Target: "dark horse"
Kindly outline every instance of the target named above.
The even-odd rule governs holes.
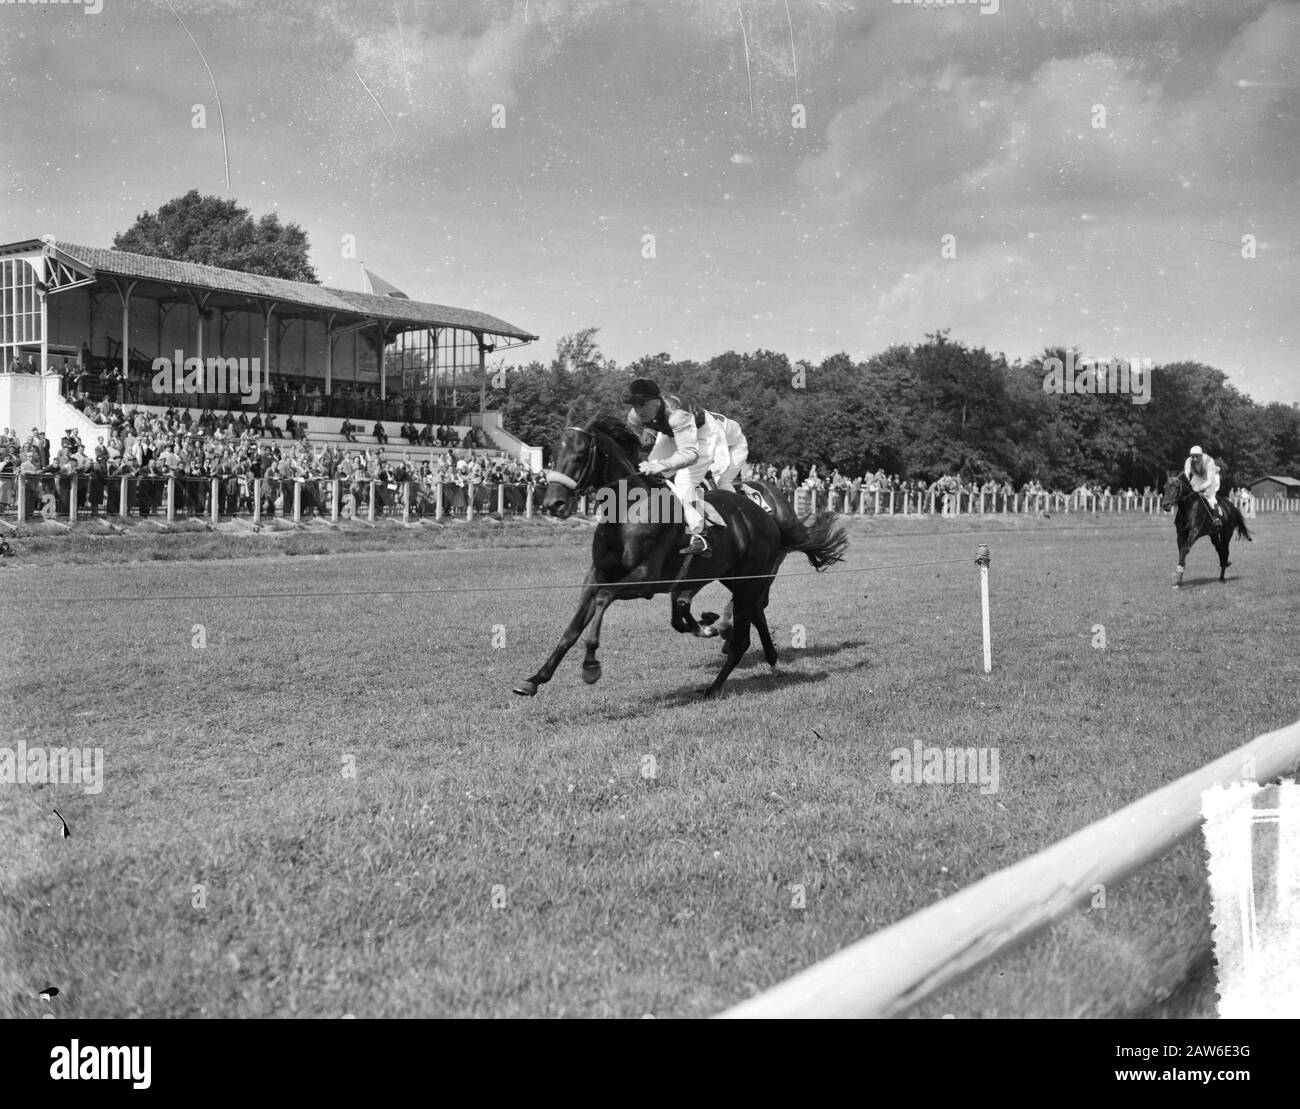
[[[551,678],[560,661],[589,624],[581,676],[590,685],[602,676],[596,656],[604,612],[613,601],[671,593],[673,629],[707,637],[690,612],[690,598],[715,578],[731,591],[735,622],[727,639],[727,656],[717,678],[701,693],[715,695],[750,646],[750,628],[756,629],[770,667],[778,661],[764,613],[773,579],[788,552],[802,551],[817,571],[841,559],[847,540],[842,529],[833,527],[834,513],[822,512],[806,524],[797,519],[785,499],[761,483],[755,483],[775,508],[771,515],[745,495],[714,490],[704,497],[726,523],[708,528],[711,556],[683,556],[677,552],[685,539],[680,504],[664,478],[639,474],[640,440],[619,421],[599,418],[565,430],[557,444],[543,506],[547,513],[562,518],[571,514],[577,496],[594,489],[598,508],[605,507],[593,539],[592,566],[586,577],[578,609],[552,653],[533,676],[513,687],[516,694],[531,696]]]
[[[1177,506],[1175,521],[1178,550],[1175,587],[1181,586],[1188,552],[1199,537],[1208,535],[1218,553],[1220,562],[1220,581],[1226,581],[1226,570],[1231,564],[1229,560],[1229,547],[1233,532],[1249,541],[1253,541],[1239,509],[1230,502],[1222,500],[1218,503],[1223,513],[1222,523],[1217,529],[1213,528],[1209,512],[1201,496],[1194,491],[1185,475],[1178,473],[1170,477],[1166,483],[1162,498],[1162,508],[1166,510]]]

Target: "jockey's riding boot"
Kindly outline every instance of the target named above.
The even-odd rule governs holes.
[[[678,553],[682,555],[688,555],[706,557],[710,557],[711,553],[708,546],[707,540],[703,534],[694,534],[690,536],[690,542],[686,547],[679,549]]]

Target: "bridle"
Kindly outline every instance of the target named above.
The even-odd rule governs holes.
[[[1182,504],[1190,498],[1197,495],[1183,474],[1171,479],[1171,483],[1176,483],[1181,491],[1170,503],[1165,503],[1168,499],[1168,489],[1162,494],[1162,509],[1174,508]]]
[[[582,470],[577,479],[571,477],[556,470],[546,470],[547,481],[561,485],[576,493],[580,490],[588,487],[591,481],[596,461],[596,451],[594,447],[594,434],[581,428],[571,426],[564,430],[576,432],[588,441],[587,458]]]

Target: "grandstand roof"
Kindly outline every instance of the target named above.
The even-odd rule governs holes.
[[[539,337],[498,318],[478,311],[388,296],[363,293],[244,272],[55,240],[53,246],[58,255],[95,277],[120,277],[277,302],[323,312],[334,312],[416,327],[451,327],[528,342]],[[0,246],[0,255],[41,248],[46,244],[39,239]]]

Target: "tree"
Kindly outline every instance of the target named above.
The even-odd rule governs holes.
[[[297,224],[281,224],[278,214],[270,213],[255,221],[250,211],[233,200],[201,195],[193,190],[162,205],[156,213],[144,211],[130,228],[114,237],[114,249],[179,261],[190,262],[290,280],[318,283],[318,278],[308,260],[309,243],[305,232]]]

